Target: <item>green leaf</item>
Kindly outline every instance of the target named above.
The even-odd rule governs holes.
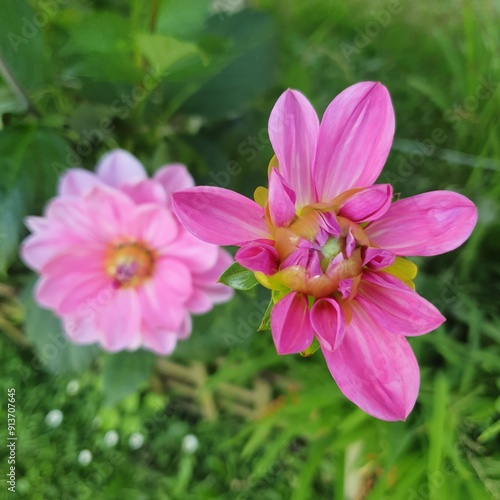
[[[254,287],[259,284],[253,272],[243,267],[239,263],[235,262],[221,275],[218,281],[226,285],[238,290],[248,290]]]
[[[135,352],[123,351],[106,357],[103,368],[103,377],[105,401],[109,405],[113,405],[140,388],[144,383],[148,381],[155,363],[155,355],[147,351],[140,350]]]
[[[180,41],[175,38],[163,35],[149,34],[139,34],[137,38],[139,47],[144,56],[153,67],[157,73],[163,73],[179,61],[189,56],[200,55],[198,48],[195,44],[187,42]]]
[[[9,71],[23,89],[34,90],[42,87],[45,80],[49,61],[47,56],[48,52],[44,39],[43,31],[37,24],[37,20],[44,18],[49,21],[55,17],[54,12],[47,8],[33,9],[27,0],[2,2],[2,12],[0,16],[0,53]]]
[[[50,311],[40,308],[33,299],[34,280],[31,280],[20,296],[25,309],[25,332],[28,339],[33,345],[37,356],[43,368],[49,372],[56,374],[71,372],[78,372],[89,366],[99,351],[96,346],[79,345],[73,344],[69,341],[63,332],[63,328],[59,319]]]
[[[243,11],[226,19],[222,22],[216,17],[210,19],[206,31],[208,36],[227,38],[230,42],[230,52],[214,59],[213,66],[219,66],[215,75],[195,94],[184,104],[184,111],[204,116],[211,120],[217,120],[243,112],[253,103],[258,96],[273,84],[276,65],[275,36],[275,27],[269,16],[263,13],[248,11]]]
[[[212,0],[198,0],[195,4],[181,0],[162,0],[158,16],[156,31],[161,34],[177,36],[182,38],[191,36],[201,31],[209,14],[209,7]]]
[[[16,254],[16,247],[24,231],[23,220],[25,216],[38,213],[49,197],[54,196],[58,175],[68,166],[67,159],[68,154],[71,150],[65,140],[56,133],[48,129],[40,129],[24,127],[4,129],[0,131],[0,171],[2,175],[0,179],[0,273],[5,273]]]

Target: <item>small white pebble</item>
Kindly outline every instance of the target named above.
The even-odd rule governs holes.
[[[199,446],[199,442],[197,437],[195,435],[191,434],[187,434],[183,439],[182,444],[182,449],[188,454],[194,454],[197,450]]]
[[[111,430],[105,433],[103,440],[104,440],[104,444],[108,447],[113,447],[117,444],[119,440],[119,436],[117,432],[115,430]]]
[[[83,466],[87,466],[91,463],[92,459],[92,453],[88,450],[81,450],[78,456],[78,460],[79,464]]]
[[[134,450],[141,448],[144,442],[144,436],[140,433],[132,433],[129,439],[129,447]]]
[[[71,380],[67,385],[66,390],[67,394],[71,395],[75,395],[79,391],[80,385],[78,381],[76,380]]]
[[[63,420],[63,414],[59,409],[56,409],[52,410],[46,415],[45,420],[46,423],[49,427],[54,428],[58,427],[62,422]]]

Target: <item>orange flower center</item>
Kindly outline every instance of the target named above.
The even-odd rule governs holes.
[[[113,246],[108,250],[106,258],[105,267],[107,274],[113,278],[113,284],[116,288],[135,287],[141,284],[152,275],[154,269],[155,257],[153,252],[141,243],[135,242],[125,242]]]

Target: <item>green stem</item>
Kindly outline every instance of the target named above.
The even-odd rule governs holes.
[[[15,97],[19,100],[22,105],[26,110],[37,118],[40,118],[40,114],[34,104],[22,88],[13,74],[9,68],[7,64],[0,53],[0,72],[5,82]]]

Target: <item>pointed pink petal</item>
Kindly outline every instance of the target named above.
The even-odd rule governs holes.
[[[365,265],[374,270],[379,270],[392,265],[394,262],[396,257],[394,253],[388,250],[377,248],[370,247],[366,247],[363,252],[363,258],[362,265],[365,266]]]
[[[271,220],[275,226],[279,227],[288,226],[295,217],[295,204],[296,196],[292,189],[287,184],[276,168],[272,168],[269,178],[269,208]]]
[[[214,187],[195,187],[172,194],[174,211],[184,227],[201,240],[218,245],[239,245],[257,239],[270,237],[265,222],[264,210],[255,202],[237,193],[226,189]]]
[[[313,340],[314,335],[310,319],[310,313],[308,305],[308,300],[305,295],[295,292],[291,292],[276,303],[271,312],[271,327],[273,338],[277,351],[279,355],[298,353],[306,349],[310,345]]]
[[[166,204],[167,198],[165,193],[162,187],[159,183],[149,179],[145,179],[134,184],[126,184],[121,187],[121,191],[127,194],[136,204],[153,203]]]
[[[391,250],[400,256],[427,256],[436,255],[453,250],[461,245],[470,235],[477,221],[477,209],[469,199],[462,195],[448,191],[436,191],[418,195],[395,202],[382,218],[368,225],[364,231],[375,245]]]
[[[249,243],[238,250],[235,255],[235,260],[242,266],[255,272],[262,272],[268,276],[270,276],[276,273],[278,269],[278,254],[274,247],[268,244],[260,243]]]
[[[60,179],[58,190],[59,195],[68,196],[79,196],[89,191],[95,186],[102,184],[101,180],[93,173],[83,169],[77,168],[74,169],[70,169],[65,172]]]
[[[171,201],[171,194],[178,191],[192,187],[195,185],[194,181],[192,177],[185,166],[181,164],[170,164],[163,167],[156,172],[154,176],[154,179],[161,184],[165,192],[168,204],[170,205]]]
[[[25,226],[33,233],[47,230],[50,226],[48,219],[44,217],[34,216],[29,216],[24,219]]]
[[[386,331],[402,335],[419,335],[427,333],[435,329],[443,323],[445,319],[435,306],[420,296],[413,290],[392,275],[382,272],[375,273],[366,270],[361,281],[356,299],[367,313]]]
[[[418,363],[406,339],[387,332],[356,303],[352,300],[352,318],[342,343],[333,353],[323,348],[322,351],[332,376],[345,396],[364,411],[377,418],[389,421],[404,420],[413,408],[418,394],[420,380]]]
[[[280,96],[271,113],[269,121],[269,136],[283,176],[297,195],[297,207],[301,207],[316,201],[312,178],[312,172],[319,127],[319,122],[315,111],[304,95],[295,90],[287,90]]]
[[[357,192],[343,203],[340,208],[339,215],[347,218],[354,222],[359,223],[371,221],[379,219],[389,208],[392,200],[393,192],[392,186],[388,184],[378,184],[363,189]]]
[[[317,338],[321,346],[326,350],[333,351],[340,346],[344,337],[346,327],[344,315],[339,305],[334,299],[324,298],[316,301],[311,310],[311,322]]]
[[[382,170],[392,144],[395,124],[394,113],[388,91],[382,84],[374,82],[363,82],[351,86],[338,95],[330,104],[324,114],[320,128],[313,175],[319,201],[327,202],[348,189],[372,185]]]
[[[101,333],[101,342],[104,349],[112,352],[116,352],[128,348],[132,349],[137,347],[140,341],[141,335],[141,309],[138,297],[134,288],[124,288],[116,291],[115,295],[103,309],[97,313],[95,322],[96,326]]]
[[[124,184],[133,184],[147,178],[147,174],[142,165],[135,157],[125,150],[115,149],[105,154],[99,162],[96,168],[96,172],[101,181],[113,187],[119,187]]]

